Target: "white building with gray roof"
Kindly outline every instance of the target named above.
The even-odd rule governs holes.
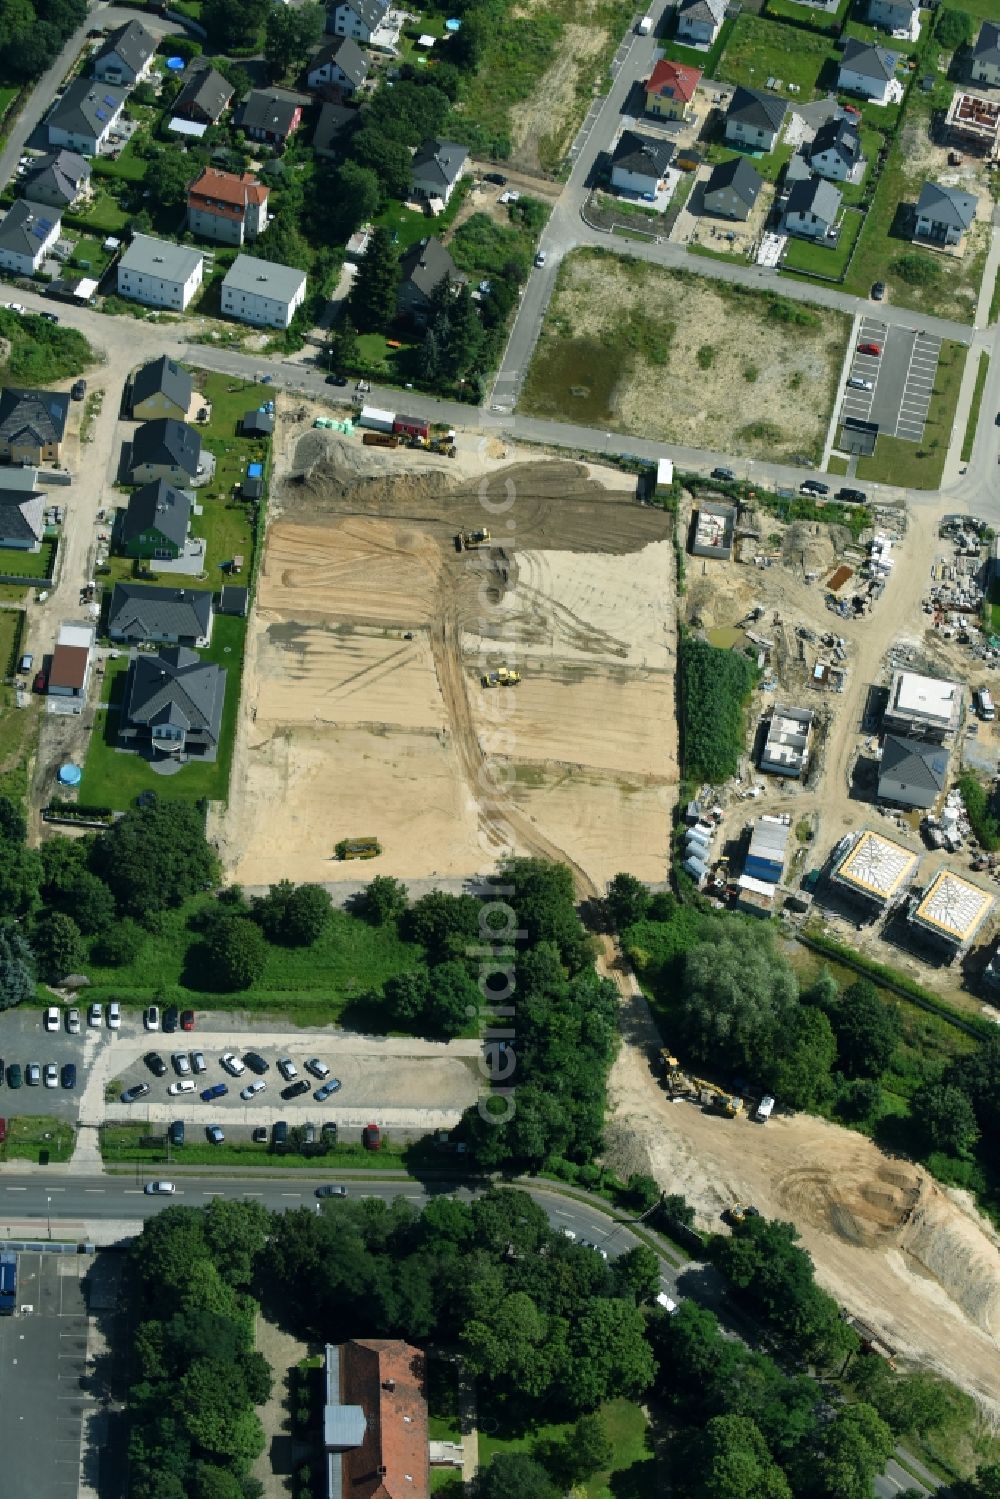
[[[36,272],[59,237],[62,223],[58,211],[25,199],[18,199],[6,213],[0,225],[0,267],[16,274],[30,277]]]
[[[117,288],[119,295],[146,305],[180,311],[186,308],[202,284],[204,260],[201,252],[188,247],[136,233],[117,267]]]
[[[107,147],[110,136],[117,126],[127,98],[127,92],[124,88],[86,78],[77,78],[68,85],[61,98],[57,100],[46,120],[46,131],[49,144],[54,147],[65,147],[84,156],[94,156]]]
[[[976,196],[928,180],[923,186],[917,202],[914,236],[918,240],[927,240],[936,246],[956,246],[975,220],[978,201]]]
[[[296,269],[240,253],[222,281],[221,308],[223,314],[253,325],[287,329],[297,309],[305,299],[307,283],[306,272]]]

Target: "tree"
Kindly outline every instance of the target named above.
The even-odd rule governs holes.
[[[32,935],[32,947],[37,963],[40,977],[50,983],[56,983],[70,974],[78,972],[83,965],[85,954],[80,929],[72,918],[58,911],[47,913],[35,926]]]
[[[769,1090],[792,1108],[808,1108],[829,1091],[830,1075],[837,1053],[837,1043],[829,1019],[821,1009],[799,1004],[792,1012],[786,1027],[775,1036],[775,1044],[779,1051],[770,1069],[763,1071]]]
[[[261,1203],[213,1198],[204,1210],[203,1231],[207,1247],[226,1282],[237,1289],[250,1285],[256,1258],[267,1242],[271,1225],[270,1215]]]
[[[202,11],[201,20],[212,43],[221,51],[228,51],[236,47],[245,48],[248,43],[253,43],[272,8],[270,0],[205,0]]]
[[[265,24],[264,55],[275,79],[301,68],[323,35],[326,15],[320,5],[308,1],[297,8],[277,5],[270,8]]]
[[[444,333],[441,343],[441,360],[444,373],[451,378],[456,380],[466,376],[475,365],[483,344],[483,332],[476,305],[466,282],[455,291],[445,277],[442,284],[449,289],[450,299]]]
[[[231,1470],[203,1462],[196,1462],[192,1470],[193,1499],[245,1499],[244,1490],[237,1477]]]
[[[376,172],[354,160],[348,160],[339,164],[330,174],[329,200],[322,211],[326,213],[331,239],[342,244],[364,223],[371,221],[379,211],[383,200],[383,189]]]
[[[651,1350],[646,1340],[643,1314],[633,1305],[617,1299],[595,1298],[569,1329],[568,1342],[572,1370],[563,1394],[569,1405],[578,1409],[590,1409],[611,1395],[635,1399],[653,1383],[655,1367]]]
[[[353,138],[350,147],[353,159],[362,167],[371,171],[379,181],[383,196],[404,200],[409,195],[411,180],[411,153],[405,143],[388,137],[372,126],[363,125]],[[356,314],[355,321],[364,330],[366,326]],[[385,230],[386,243],[390,237]]]
[[[271,941],[292,947],[313,946],[329,923],[331,909],[330,897],[321,886],[314,884],[295,885],[286,879],[270,887],[267,896],[253,898],[251,905],[253,916]]]
[[[75,874],[57,903],[71,915],[82,932],[88,936],[107,932],[115,921],[115,903],[111,892],[101,880],[84,868]]]
[[[560,1445],[556,1457],[558,1470],[556,1476],[567,1486],[582,1485],[599,1472],[610,1467],[614,1458],[614,1448],[606,1433],[601,1417],[597,1414],[587,1414],[580,1417]]]
[[[978,1468],[975,1477],[952,1486],[952,1491],[956,1499],[1000,1499],[1000,1463]]]
[[[640,1244],[621,1255],[614,1261],[614,1275],[618,1294],[623,1297],[631,1297],[637,1303],[653,1301],[660,1290],[660,1263],[656,1254],[645,1245]]]
[[[876,1078],[858,1078],[846,1081],[840,1092],[838,1100],[838,1110],[843,1117],[866,1128],[873,1128],[886,1109],[882,1085]]]
[[[350,314],[357,327],[364,331],[382,331],[391,324],[396,314],[396,292],[399,276],[398,260],[387,229],[380,226],[375,229],[366,252],[360,261],[357,274],[348,299]]]
[[[740,1415],[722,1415],[714,1418],[695,1436],[688,1449],[685,1466],[689,1476],[684,1489],[694,1499],[743,1499],[752,1494],[757,1499],[791,1499],[791,1490],[783,1472],[774,1461],[760,1431],[752,1420]]]
[[[95,960],[102,965],[113,967],[124,966],[137,959],[146,941],[146,934],[137,923],[126,917],[103,933],[95,946],[94,953]]]
[[[42,877],[42,863],[38,853],[22,844],[9,842],[0,844],[0,912],[7,917],[25,917],[32,911],[37,903]]]
[[[158,153],[155,159],[155,169],[149,172],[148,180],[152,185],[156,200],[168,214],[179,214],[187,203],[187,189],[192,177],[191,161],[186,154],[169,148]]]
[[[328,343],[328,356],[331,369],[335,367],[338,371],[350,370],[358,364],[360,356],[360,350],[357,331],[349,316],[345,315],[340,324],[331,332]]]
[[[887,1069],[899,1036],[899,1019],[897,1009],[883,1001],[871,981],[860,979],[845,990],[833,1017],[841,1068],[848,1077],[878,1077]]]
[[[356,899],[354,906],[355,913],[372,925],[383,926],[396,924],[407,909],[408,895],[406,886],[397,879],[387,876],[376,876]]]
[[[262,978],[267,963],[268,951],[267,943],[258,926],[247,918],[225,915],[213,922],[206,936],[204,946],[212,981],[223,992],[232,992],[250,988]]]
[[[618,873],[609,884],[605,903],[610,922],[614,930],[620,932],[635,922],[644,918],[648,911],[650,896],[645,884],[629,873]]]
[[[699,943],[688,952],[684,961],[683,1025],[685,1038],[694,1055],[717,1066],[758,1070],[767,1065],[790,1024],[797,1005],[797,982],[788,962],[776,953],[769,937],[747,923],[727,925],[714,940]]]
[[[814,1480],[818,1480],[819,1493],[833,1499],[870,1499],[873,1478],[881,1472],[894,1450],[895,1442],[890,1429],[871,1406],[859,1403],[841,1409],[827,1428],[823,1443],[823,1452],[817,1461],[811,1460],[810,1467]]]
[[[11,798],[5,795],[0,795],[0,844],[25,843],[27,834],[27,823],[21,806]]]
[[[0,928],[0,1010],[14,1007],[33,999],[35,994],[34,965],[31,950],[21,933],[16,928],[5,926]]]
[[[972,38],[974,30],[973,20],[965,11],[947,8],[939,11],[935,23],[934,30],[936,39],[943,47],[953,51],[968,45]]]
[[[220,876],[217,857],[205,838],[202,816],[192,804],[157,800],[131,810],[95,841],[91,854],[91,869],[109,886],[122,912],[139,917],[178,905],[198,891],[213,886]]]
[[[402,933],[407,940],[419,943],[425,948],[429,962],[433,964],[463,955],[471,945],[481,944],[484,935],[480,933],[480,903],[471,895],[454,895],[438,890],[433,890],[409,907],[402,920]]]
[[[237,1362],[249,1399],[255,1405],[264,1405],[270,1397],[273,1385],[273,1374],[267,1359],[256,1349],[241,1351]]]
[[[469,1487],[470,1499],[529,1499],[560,1499],[560,1492],[550,1479],[544,1468],[526,1453],[496,1453],[488,1467],[480,1468]]]
[[[943,1082],[928,1082],[914,1093],[911,1106],[913,1118],[930,1151],[938,1150],[960,1157],[969,1155],[980,1134],[971,1102],[963,1090],[956,1085]]]

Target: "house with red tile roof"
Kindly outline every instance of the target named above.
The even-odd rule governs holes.
[[[687,108],[693,99],[702,77],[702,69],[661,58],[656,64],[645,86],[646,100],[645,113],[658,118],[676,120],[683,119]]]
[[[239,175],[206,167],[188,188],[188,224],[193,234],[222,243],[239,245],[257,238],[267,226],[268,188],[248,173]]]
[[[398,1339],[355,1339],[340,1345],[325,1346],[326,1395],[324,1433],[327,1499],[429,1499],[429,1437],[426,1392],[426,1360],[421,1350]]]

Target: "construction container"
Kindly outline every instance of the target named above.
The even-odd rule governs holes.
[[[358,425],[373,430],[388,433],[392,433],[396,413],[378,408],[363,405],[358,420]]]

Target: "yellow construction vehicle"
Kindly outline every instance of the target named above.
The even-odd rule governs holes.
[[[742,1097],[730,1093],[710,1081],[682,1072],[677,1065],[675,1059],[671,1059],[674,1064],[671,1068],[664,1057],[667,1074],[667,1083],[673,1096],[687,1095],[695,1097],[703,1106],[714,1109],[733,1119],[743,1112],[744,1105]]]
[[[507,667],[501,667],[496,670],[488,673],[484,673],[481,677],[481,686],[485,688],[517,686],[521,681],[520,673]]]
[[[335,847],[335,856],[341,860],[374,858],[382,854],[381,846],[378,839],[374,837],[362,837],[364,838],[346,839],[340,840]]]
[[[491,534],[489,530],[483,528],[473,531],[461,531],[455,535],[455,546],[458,551],[475,549],[489,544],[491,540]]]

